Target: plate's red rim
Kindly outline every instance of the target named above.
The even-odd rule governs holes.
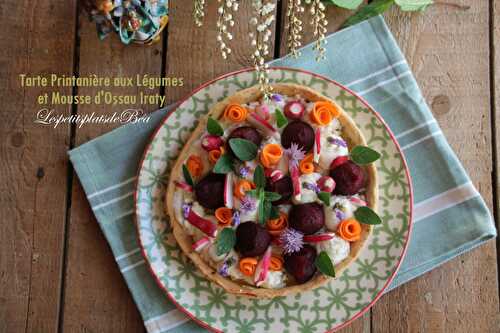
[[[305,70],[293,68],[277,66],[269,67],[270,70],[279,70],[301,72],[329,82],[345,90],[357,98],[365,107],[371,111],[384,126],[394,144],[402,159],[409,187],[410,200],[408,232],[405,241],[401,255],[392,274],[375,297],[370,303],[348,320],[326,331],[325,333],[334,332],[347,326],[365,313],[376,303],[393,280],[401,265],[407,251],[413,226],[413,188],[409,169],[403,152],[393,133],[379,113],[374,110],[364,98],[345,86],[333,80],[321,75]],[[135,196],[134,194],[135,208],[134,221],[136,226],[137,236],[142,256],[145,259],[146,265],[159,287],[163,290],[169,299],[178,309],[184,313],[199,325],[213,332],[223,333],[223,331],[216,329],[198,318],[177,302],[175,298],[163,284],[151,266],[141,239],[137,215],[137,208],[139,187],[139,176],[142,169],[146,155],[151,147],[151,142],[156,135],[169,118],[178,108],[181,105],[195,94],[206,87],[220,80],[246,72],[250,72],[256,70],[253,68],[246,68],[228,73],[206,82],[195,89],[185,97],[178,102],[169,112],[151,136],[148,144],[145,149],[140,162],[135,183]]]

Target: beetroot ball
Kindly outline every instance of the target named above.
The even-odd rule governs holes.
[[[321,204],[313,202],[314,203],[309,203],[297,205],[292,206],[292,208],[289,214],[289,226],[307,235],[312,234],[320,230],[324,225],[324,221],[325,219],[323,207]]]
[[[231,139],[235,138],[239,138],[248,140],[252,142],[258,146],[260,146],[262,140],[262,136],[261,135],[255,128],[248,126],[243,126],[235,129],[230,133],[228,137],[227,142]],[[234,155],[228,143],[227,147],[229,152]]]
[[[208,209],[215,209],[224,206],[224,193],[225,175],[223,174],[209,173],[195,185],[194,189],[195,191],[196,198],[200,205]]]
[[[352,161],[347,161],[334,169],[330,171],[330,175],[336,183],[335,191],[332,193],[342,195],[353,195],[357,193],[365,186],[366,178],[363,169]]]
[[[266,187],[267,191],[275,192],[281,195],[281,198],[278,200],[271,203],[274,205],[279,205],[283,204],[288,203],[290,199],[293,194],[293,185],[292,180],[290,176],[285,176],[277,181],[272,182],[268,179]]]
[[[315,261],[317,255],[316,250],[312,245],[306,244],[300,251],[290,254],[284,255],[284,266],[287,272],[292,275],[295,279],[297,283],[301,284],[306,282],[312,278],[316,271]]]
[[[271,236],[267,230],[261,225],[254,222],[250,221],[239,224],[236,230],[236,244],[235,248],[242,256],[247,257],[252,257],[262,255],[266,251],[270,244],[271,240]]]
[[[290,148],[292,143],[296,143],[300,148],[307,152],[312,149],[315,139],[314,130],[309,124],[299,120],[298,121],[294,121],[288,124],[283,131],[281,137],[281,143],[284,148]]]

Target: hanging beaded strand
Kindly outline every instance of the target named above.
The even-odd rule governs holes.
[[[252,0],[252,5],[256,14],[250,21],[251,24],[256,27],[255,31],[250,33],[251,43],[254,48],[254,51],[252,57],[257,74],[257,78],[260,86],[260,89],[266,99],[271,96],[272,88],[269,84],[269,65],[265,63],[265,58],[269,53],[270,38],[272,34],[270,27],[275,18],[274,14],[275,4],[268,0]]]
[[[237,12],[239,5],[238,1],[234,0],[218,0],[219,5],[218,9],[217,30],[217,40],[223,59],[226,59],[229,54],[231,53],[231,49],[228,45],[229,41],[233,39],[233,36],[229,29],[234,26],[234,22],[233,13]]]
[[[203,25],[203,21],[205,14],[205,0],[194,0],[194,2],[193,15],[196,26],[200,27]]]
[[[316,61],[319,61],[325,59],[326,50],[324,46],[327,42],[325,36],[327,30],[327,26],[328,22],[326,18],[326,8],[324,4],[319,0],[307,0],[311,4],[310,11],[312,18],[311,24],[313,28],[313,36],[317,38],[313,49],[317,52]]]
[[[302,0],[288,0],[287,11],[287,23],[286,28],[288,32],[287,37],[287,47],[290,53],[296,58],[297,58],[301,55],[299,49],[302,45],[301,41],[302,37],[302,20],[298,17],[304,12],[304,8],[302,5]]]

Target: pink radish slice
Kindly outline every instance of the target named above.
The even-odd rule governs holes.
[[[277,170],[268,169],[267,168],[265,173],[267,178],[270,178],[271,182],[273,182],[273,183],[283,178],[284,176],[283,172],[281,170]]]
[[[318,164],[320,155],[321,147],[321,132],[320,128],[317,128],[315,134],[315,142],[313,152],[313,159],[316,164],[317,162]]]
[[[329,240],[335,237],[334,234],[335,233],[323,233],[325,234],[306,235],[303,237],[303,241],[305,242],[312,243],[320,242],[324,241]]]
[[[184,190],[188,192],[193,192],[193,190],[191,186],[184,182],[180,181],[174,181],[175,186]]]
[[[303,104],[297,101],[290,101],[292,102],[288,102],[285,106],[284,111],[285,116],[291,119],[300,119],[303,115],[305,111],[305,108]]]
[[[301,194],[301,189],[299,177],[299,171],[297,166],[292,166],[290,170],[290,175],[291,175],[294,192],[295,197],[296,196]]]
[[[322,176],[317,182],[317,184],[321,191],[331,193],[335,189],[336,185],[334,179],[328,176]]]
[[[266,129],[272,132],[276,132],[276,129],[266,120],[257,114],[257,113],[254,112],[250,114],[251,118],[253,118],[257,123],[258,124],[262,126]]]
[[[226,174],[224,192],[224,203],[226,207],[232,209],[233,207],[233,176],[231,172],[230,172]]]
[[[349,160],[348,156],[339,156],[332,161],[330,165],[330,170],[332,170],[341,165],[345,163]]]
[[[363,200],[356,197],[350,197],[349,200],[350,201],[355,204],[362,206],[367,206],[367,203]]]
[[[270,114],[269,109],[267,105],[262,105],[257,107],[255,112],[262,118],[266,120],[267,120],[270,118]]]
[[[271,258],[271,247],[268,247],[268,248],[261,259],[256,268],[254,279],[256,286],[258,286],[262,285],[265,281],[268,275]]]
[[[200,239],[194,243],[192,245],[192,249],[197,252],[199,252],[209,244],[210,244],[210,238],[207,236]]]
[[[188,215],[187,219],[189,223],[190,223],[194,226],[199,229],[204,233],[208,235],[208,236],[215,237],[217,229],[216,225],[211,221],[201,217],[194,212],[193,209],[190,209]]]
[[[216,150],[223,146],[224,142],[221,137],[214,135],[209,135],[211,134],[204,136],[201,142],[201,145],[203,149],[207,151]]]

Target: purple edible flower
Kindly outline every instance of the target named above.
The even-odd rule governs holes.
[[[346,148],[347,148],[347,143],[343,140],[338,138],[332,137],[328,137],[327,140],[329,143]]]
[[[248,176],[250,169],[248,167],[244,167],[244,166],[239,169],[239,173],[241,177],[245,178]]]
[[[305,153],[297,144],[293,142],[289,148],[285,150],[285,154],[287,155],[289,159],[289,163],[290,167],[298,167],[299,163],[299,161],[303,159],[305,157]]]
[[[252,211],[256,209],[256,203],[254,199],[253,199],[247,195],[241,200],[240,209],[242,211],[247,212]]]
[[[183,203],[182,205],[183,217],[187,219],[189,215],[189,213],[191,209],[191,205],[187,203]]]
[[[283,102],[284,100],[283,96],[279,94],[272,94],[271,99],[272,101],[277,102]]]
[[[220,268],[219,268],[218,272],[221,276],[225,277],[229,276],[229,271],[228,273],[229,266],[227,261],[224,261],[224,262]]]
[[[346,217],[344,212],[339,209],[335,209],[335,214],[336,218],[340,221],[344,220],[345,218]]]
[[[315,192],[315,193],[319,193],[321,191],[317,184],[315,183],[311,183],[305,182],[302,184],[304,188],[308,189]]]
[[[300,251],[304,245],[303,240],[303,234],[295,229],[287,228],[281,233],[280,237],[280,241],[284,250],[285,254],[289,254]]]
[[[236,210],[235,211],[233,214],[232,218],[233,224],[234,226],[238,226],[240,223],[241,222],[240,217],[240,212]]]

